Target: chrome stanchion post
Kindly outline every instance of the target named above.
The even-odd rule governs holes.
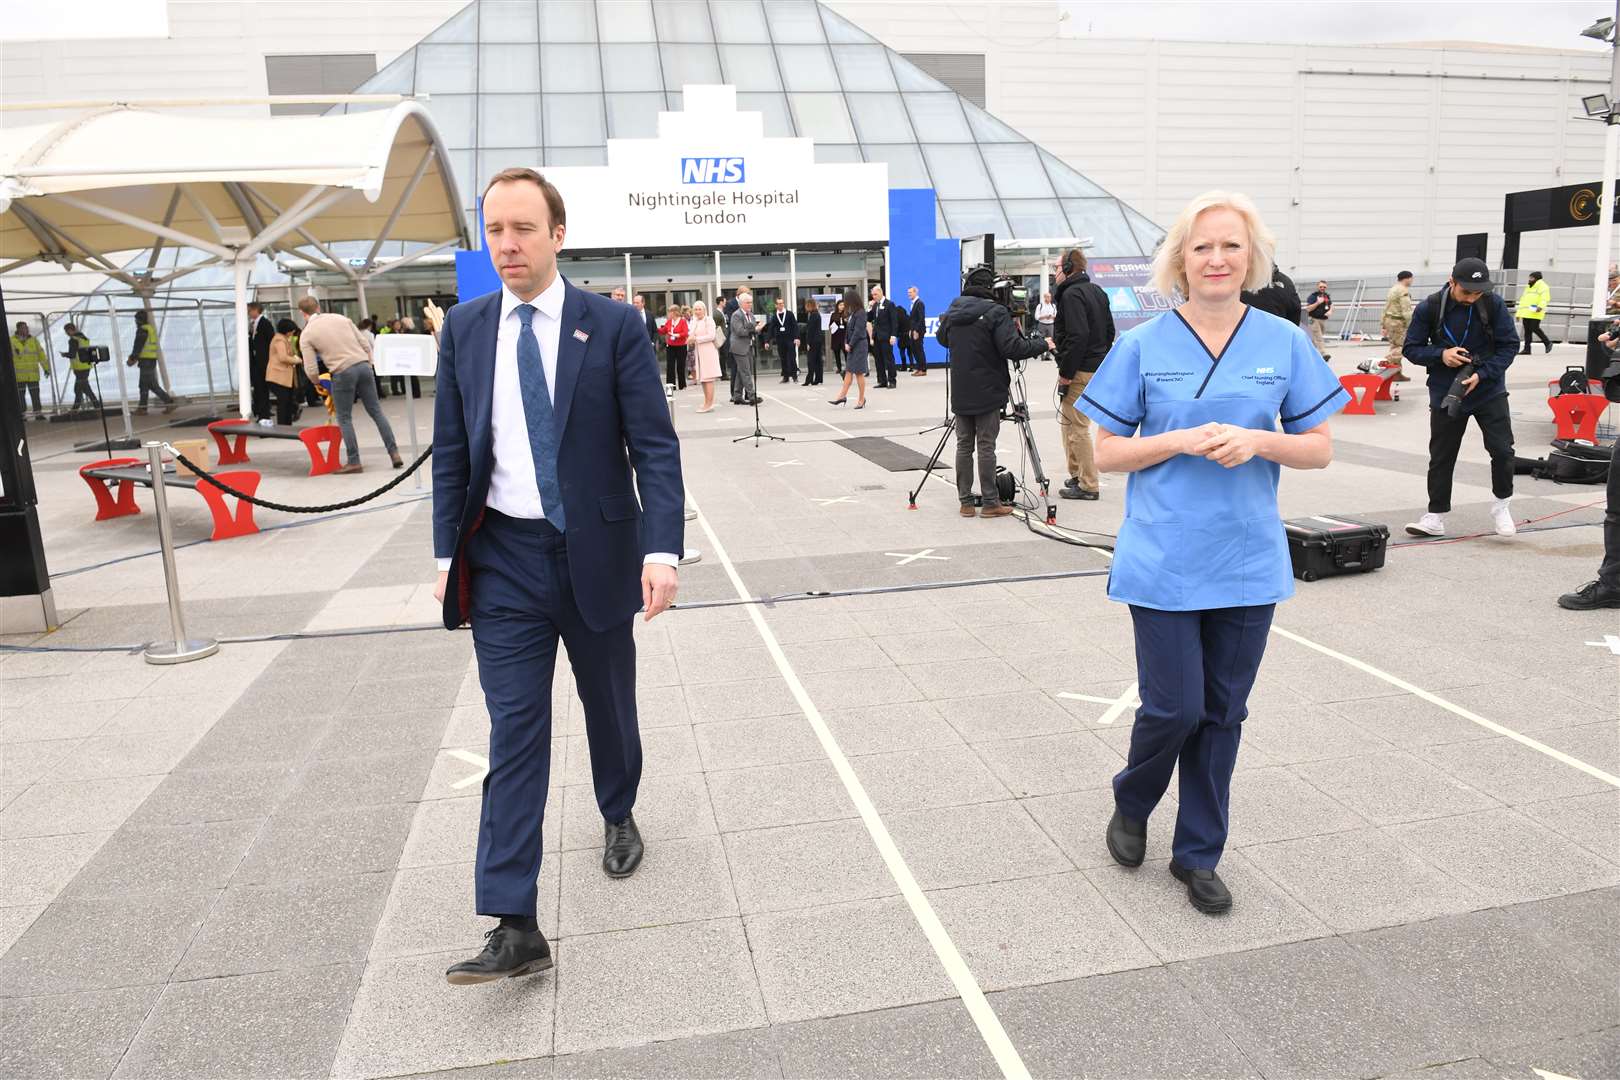
[[[164,482],[162,455],[163,442],[149,441],[144,444],[148,454],[165,579],[172,637],[171,641],[150,643],[143,652],[147,663],[164,665],[182,663],[207,657],[218,651],[219,643],[212,639],[188,639],[184,627]]]
[[[686,547],[679,564],[683,565],[700,562],[703,556],[699,548]],[[675,398],[676,388],[675,384],[665,383],[666,401],[668,406],[672,425],[675,419]],[[697,512],[688,506],[683,507],[684,520],[689,521],[696,520]]]

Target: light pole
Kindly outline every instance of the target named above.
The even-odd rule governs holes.
[[[1605,318],[1608,289],[1607,285],[1614,219],[1614,175],[1620,163],[1616,158],[1620,153],[1620,48],[1616,48],[1616,28],[1620,21],[1620,0],[1616,0],[1616,17],[1600,19],[1580,33],[1585,36],[1611,45],[1611,77],[1608,95],[1600,104],[1593,95],[1583,101],[1589,116],[1602,115],[1606,129],[1601,201],[1599,205],[1598,240],[1594,266],[1594,287],[1590,318],[1595,321]],[[1595,339],[1596,331],[1589,335],[1589,342]]]

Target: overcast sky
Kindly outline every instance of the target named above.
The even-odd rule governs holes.
[[[1066,36],[1198,39],[1269,42],[1336,42],[1351,43],[1462,40],[1602,51],[1605,45],[1578,35],[1601,16],[1615,16],[1615,3],[1552,0],[1462,3],[1451,0],[1391,2],[1387,0],[1332,0],[1314,3],[1249,0],[1192,2],[1156,0],[1059,0],[1068,15],[1061,32]]]

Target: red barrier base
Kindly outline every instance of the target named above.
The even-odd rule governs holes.
[[[202,495],[213,516],[214,529],[210,539],[216,541],[253,534],[259,531],[253,516],[254,505],[228,495],[204,481],[199,481],[196,490]],[[256,494],[262,476],[256,471],[236,471],[212,474],[220,481],[251,496]],[[226,500],[234,501],[236,505],[233,513]]]
[[[1348,415],[1375,415],[1374,401],[1378,398],[1380,390],[1385,388],[1386,382],[1381,376],[1373,374],[1359,373],[1340,376],[1339,381],[1352,398],[1341,411]]]
[[[141,458],[112,458],[82,465],[79,473],[91,489],[97,505],[96,521],[141,513],[134,499],[134,482],[126,480],[114,481],[85,476],[84,473],[90,470],[142,465]],[[116,483],[118,490],[116,499],[111,490],[111,486]]]
[[[1564,394],[1548,398],[1548,404],[1554,416],[1556,427],[1556,438],[1565,440],[1574,439],[1596,442],[1596,428],[1609,403],[1606,397],[1593,394]]]
[[[246,463],[250,461],[246,448],[246,435],[237,434],[231,437],[227,429],[252,424],[251,420],[243,418],[214,421],[207,425],[207,429],[215,439],[218,455],[217,465],[228,465]]]
[[[300,430],[299,437],[309,453],[311,461],[310,477],[332,473],[339,467],[339,449],[341,442],[341,428],[336,425],[324,425]]]

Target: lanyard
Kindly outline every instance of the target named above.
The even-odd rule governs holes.
[[[1446,336],[1452,341],[1453,346],[1461,347],[1466,339],[1471,328],[1472,316],[1474,312],[1474,306],[1469,304],[1468,311],[1468,315],[1463,334],[1462,341],[1453,335],[1448,325],[1444,324],[1443,317],[1441,321],[1441,327]]]

